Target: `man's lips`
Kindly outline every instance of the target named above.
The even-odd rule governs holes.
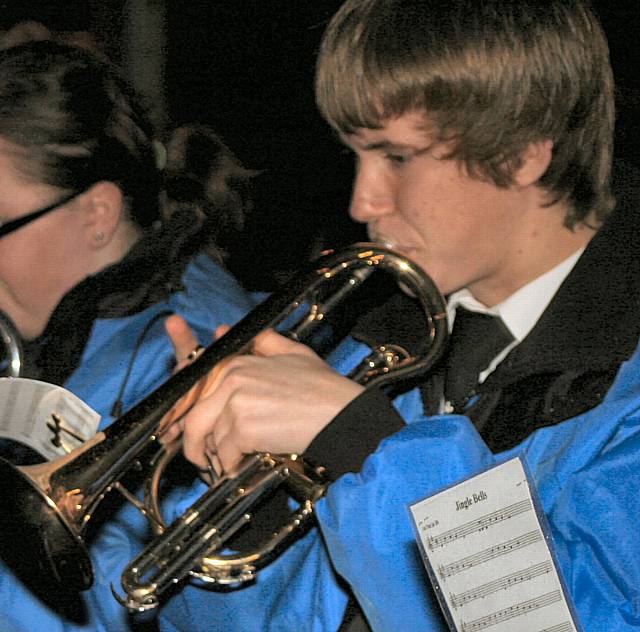
[[[397,250],[397,244],[394,240],[387,236],[377,233],[373,232],[369,234],[371,241],[379,244],[385,247],[393,250]]]
[[[373,234],[369,236],[372,241],[401,254],[406,254],[415,249],[410,246],[403,244],[399,243],[393,239],[387,236],[379,234]]]

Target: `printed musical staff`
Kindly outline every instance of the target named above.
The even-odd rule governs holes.
[[[446,565],[442,565],[438,567],[438,573],[442,580],[477,566],[495,558],[525,547],[542,540],[542,534],[538,531],[532,531],[507,541],[490,547],[472,555],[462,558]]]
[[[575,629],[573,625],[570,621],[566,621],[556,625],[539,630],[539,632],[573,632]]]
[[[441,547],[475,532],[484,530],[496,524],[532,509],[532,505],[530,499],[526,499],[495,511],[442,533],[437,536],[432,536],[427,539],[428,547],[432,550],[437,547]]]
[[[470,622],[462,622],[461,628],[462,632],[477,632],[502,622],[515,618],[557,602],[563,598],[560,590],[555,590],[548,593],[514,605],[482,617]]]
[[[477,599],[483,598],[500,590],[505,590],[520,583],[528,581],[536,577],[552,571],[553,567],[551,561],[547,560],[530,567],[499,578],[458,594],[451,594],[450,600],[454,608],[458,608]]]

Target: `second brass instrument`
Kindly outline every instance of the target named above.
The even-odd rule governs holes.
[[[23,352],[19,334],[15,326],[8,316],[0,311],[0,343],[2,352],[0,355],[0,375],[3,377],[19,377],[23,366]]]

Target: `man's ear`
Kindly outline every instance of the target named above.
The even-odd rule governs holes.
[[[121,190],[114,182],[102,181],[91,186],[82,196],[82,202],[85,213],[85,226],[88,243],[98,250],[108,244],[112,239],[119,224],[124,218],[124,197]]]
[[[552,158],[553,142],[547,139],[529,144],[521,156],[521,163],[514,175],[514,181],[517,186],[525,187],[537,183],[547,170]]]

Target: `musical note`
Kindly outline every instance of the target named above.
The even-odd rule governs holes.
[[[553,568],[551,561],[547,560],[528,568],[517,571],[458,594],[452,594],[450,600],[454,608],[458,608],[477,599],[482,598],[501,590],[505,590],[520,583],[531,580],[535,577],[551,572]]]
[[[432,550],[437,547],[442,547],[458,539],[479,531],[487,529],[493,525],[523,513],[532,509],[532,505],[530,499],[526,499],[488,514],[442,533],[437,536],[432,536],[427,539],[428,547]]]
[[[462,622],[461,628],[462,632],[476,632],[505,621],[544,607],[562,600],[562,595],[560,590],[555,590],[545,594],[511,606],[469,622]]]
[[[497,545],[490,547],[472,555],[465,557],[446,565],[439,566],[438,571],[443,580],[454,575],[479,565],[500,556],[525,547],[542,540],[542,534],[538,531],[532,531]]]
[[[63,449],[65,453],[69,453],[76,447],[88,439],[82,436],[67,425],[66,421],[62,415],[54,412],[50,416],[51,421],[47,421],[47,426],[52,434],[50,441],[54,447]],[[64,436],[72,438],[74,441],[72,444],[66,443],[63,438]]]

